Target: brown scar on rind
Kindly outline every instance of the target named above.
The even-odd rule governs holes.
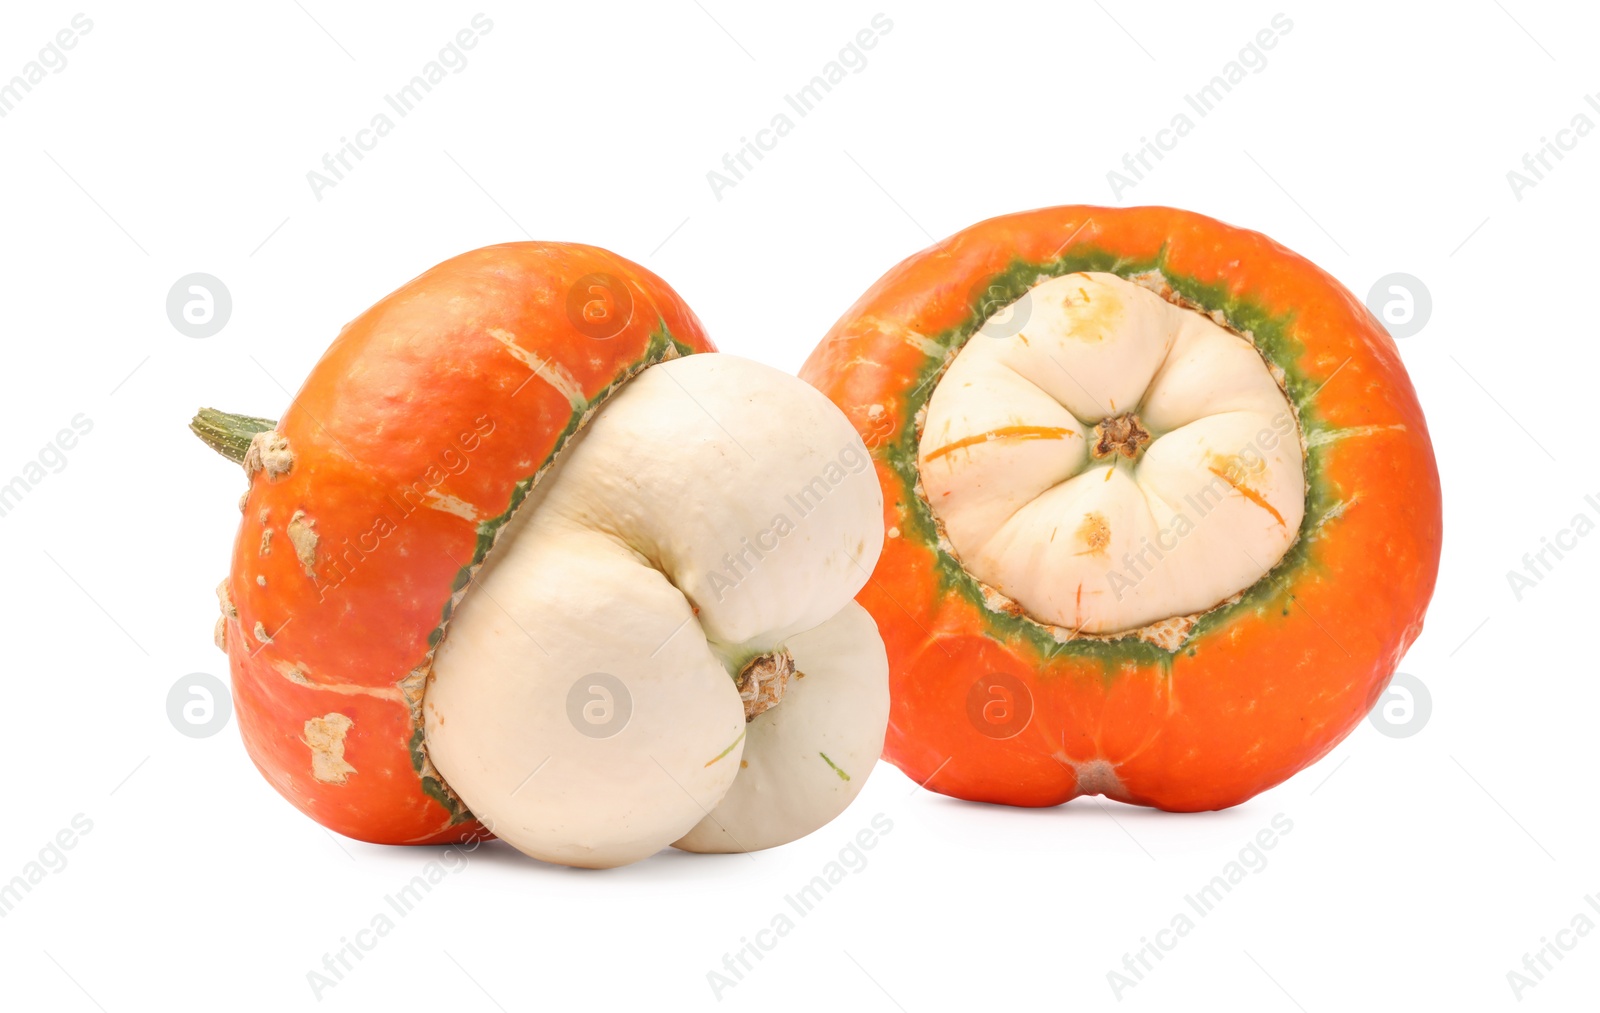
[[[221,650],[227,651],[226,641],[228,620],[237,618],[238,614],[237,608],[232,601],[229,589],[229,580],[226,578],[217,585],[215,591],[221,613],[214,627],[213,636],[215,645]]]
[[[229,586],[229,579],[225,578],[217,586],[215,591],[221,613],[225,618],[237,618],[238,614],[237,608],[232,601]]]
[[[248,479],[253,479],[258,472],[265,472],[270,483],[289,474],[296,462],[286,437],[274,429],[257,433],[253,436],[243,462],[243,467]]]
[[[1108,760],[1099,758],[1072,765],[1076,782],[1076,789],[1080,795],[1098,795],[1119,796],[1124,793],[1124,788],[1116,772],[1116,766]]]
[[[409,706],[410,702],[404,687],[398,685],[384,686],[367,686],[343,683],[330,683],[311,680],[307,671],[301,664],[289,661],[274,662],[273,669],[286,680],[297,685],[348,696],[365,696],[392,701]]]
[[[1139,630],[1137,634],[1139,639],[1170,652],[1177,651],[1198,621],[1198,614],[1170,617],[1147,625]]]
[[[308,519],[303,510],[297,510],[292,516],[287,526],[287,535],[305,572],[308,577],[315,578],[316,551],[318,543],[318,536],[314,530],[315,520]]]
[[[304,725],[302,741],[311,749],[312,776],[317,780],[326,783],[343,784],[347,782],[349,774],[357,772],[355,768],[345,760],[345,738],[353,723],[352,719],[340,712],[333,712],[321,717],[311,718]]]

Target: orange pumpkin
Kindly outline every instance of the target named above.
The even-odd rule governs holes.
[[[890,535],[872,578],[857,599],[877,618],[891,659],[892,711],[884,756],[931,790],[962,798],[1024,806],[1052,806],[1086,793],[1179,812],[1227,808],[1279,783],[1328,752],[1369,712],[1418,632],[1435,583],[1441,540],[1440,488],[1426,424],[1393,340],[1356,298],[1323,270],[1259,234],[1175,209],[1068,206],[1008,215],[978,224],[902,261],[865,293],[818,345],[801,372],[850,416],[874,452]],[[1238,529],[1208,536],[1216,552],[1180,575],[1135,545],[1124,558],[1149,562],[1175,599],[1214,579],[1231,538],[1278,536],[1281,546],[1246,582],[1207,602],[1132,628],[1116,628],[1107,587],[1078,582],[1076,603],[1050,583],[1118,536],[1091,523],[1049,529],[1026,526],[1045,500],[1065,513],[1148,477],[1160,441],[1181,430],[1146,432],[1139,419],[1161,388],[1054,425],[1030,425],[1035,388],[1020,389],[1016,407],[971,392],[1005,371],[977,360],[1023,362],[1028,329],[1052,313],[1060,342],[1102,342],[1095,363],[1109,386],[1152,367],[1166,398],[1196,371],[1117,360],[1115,349],[1143,347],[1105,321],[1155,320],[1177,312],[1166,354],[1199,334],[1244,367],[1238,348],[1252,349],[1290,414],[1299,445],[1280,462],[1276,502],[1245,473],[1209,465]],[[1082,491],[1048,490],[1007,517],[1000,490],[1057,480]],[[990,540],[930,489],[991,511],[998,533]],[[1032,298],[1034,324],[1013,320],[1014,334],[993,324]],[[1146,496],[1151,516],[1185,512],[1184,500]],[[1064,405],[1077,396],[1064,378],[1035,376]],[[1070,461],[1058,476],[1030,476],[1027,461]],[[972,435],[941,442],[925,428],[969,425]],[[966,352],[982,332],[1010,343]],[[1228,382],[1192,395],[1226,402]],[[1058,534],[1083,546],[1070,554],[1050,543]],[[1056,343],[1056,358],[1081,352]]]
[[[249,755],[278,792],[325,827],[376,844],[437,844],[489,836],[434,771],[425,753],[421,707],[433,653],[468,582],[535,481],[610,394],[641,370],[664,359],[713,349],[694,314],[663,281],[642,267],[594,246],[528,242],[477,249],[436,266],[377,303],[342,331],[278,423],[203,411],[194,428],[207,442],[243,463],[250,481],[229,577],[218,590],[224,614],[216,632],[230,659],[235,710]]]

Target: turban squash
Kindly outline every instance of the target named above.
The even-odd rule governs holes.
[[[747,851],[792,841],[833,818],[858,793],[881,749],[888,708],[886,657],[872,621],[852,599],[874,565],[882,538],[880,493],[861,440],[839,412],[806,383],[714,349],[694,314],[659,277],[605,250],[572,244],[517,243],[475,250],[434,267],[376,304],[342,331],[279,422],[203,410],[192,427],[207,443],[243,464],[249,480],[216,637],[229,656],[236,713],[249,755],[279,794],[326,827],[370,843],[439,844],[497,835],[537,858],[598,868],[638,860],[671,843],[690,851]]]
[[[1264,236],[1179,209],[1061,206],[988,219],[902,261],[871,287],[827,333],[800,373],[846,412],[871,448],[884,494],[885,550],[859,600],[877,618],[889,652],[893,706],[884,756],[931,790],[970,800],[1048,807],[1085,794],[1181,812],[1235,806],[1327,754],[1373,706],[1420,628],[1437,574],[1442,522],[1439,480],[1424,417],[1393,340],[1355,297],[1324,271]]]

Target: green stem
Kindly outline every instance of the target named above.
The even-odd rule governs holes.
[[[242,465],[254,436],[258,433],[276,428],[276,420],[231,414],[208,408],[201,408],[190,424],[189,429],[213,450],[237,464]]]

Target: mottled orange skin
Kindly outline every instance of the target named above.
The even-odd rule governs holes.
[[[1262,235],[1177,209],[1066,206],[1008,215],[978,224],[901,262],[859,299],[813,352],[801,373],[845,411],[875,450],[888,527],[908,528],[908,488],[885,462],[882,447],[904,439],[909,418],[929,394],[913,389],[930,362],[924,338],[957,326],[972,316],[972,293],[1016,261],[1044,263],[1081,248],[1106,251],[1136,263],[1162,257],[1167,276],[1186,276],[1292,317],[1290,332],[1303,350],[1290,365],[1310,382],[1299,411],[1325,429],[1356,429],[1323,446],[1322,482],[1346,507],[1311,539],[1305,564],[1275,572],[1270,607],[1230,611],[1219,625],[1197,633],[1165,664],[1091,653],[1074,644],[1048,651],[997,628],[993,613],[960,593],[941,593],[937,544],[906,535],[888,539],[872,579],[858,598],[878,620],[891,660],[892,713],[884,756],[929,789],[957,797],[1023,806],[1052,806],[1085,793],[1181,812],[1236,806],[1325,755],[1370,711],[1418,632],[1435,583],[1442,535],[1440,488],[1426,423],[1393,341],[1361,303],[1328,274]],[[982,735],[967,713],[972,683],[994,672],[1017,677],[1031,699],[1033,718],[1015,738]],[[1113,764],[1116,781],[1077,776],[1076,766],[1097,759]]]
[[[424,791],[408,747],[421,724],[400,689],[403,679],[430,663],[429,634],[439,626],[459,573],[474,560],[478,521],[506,513],[516,484],[546,464],[575,411],[571,399],[493,336],[492,330],[565,375],[586,400],[662,357],[649,340],[662,326],[691,351],[713,350],[699,322],[682,300],[654,273],[601,249],[570,244],[515,243],[476,250],[440,264],[380,301],[343,329],[278,423],[295,458],[291,472],[274,480],[264,471],[252,477],[227,584],[239,615],[225,627],[236,713],[248,752],[272,786],[317,822],[348,836],[376,843],[435,844],[488,836],[475,820],[452,821],[451,811]],[[632,293],[633,316],[617,335],[600,340],[577,328],[567,314],[568,291],[579,279],[601,271],[622,281]],[[345,741],[345,780],[314,777],[306,721],[336,713],[352,719]],[[315,526],[317,559],[307,572],[286,527],[298,510]],[[258,621],[272,639],[261,645],[252,632]],[[261,553],[263,530],[271,530],[269,552]]]

